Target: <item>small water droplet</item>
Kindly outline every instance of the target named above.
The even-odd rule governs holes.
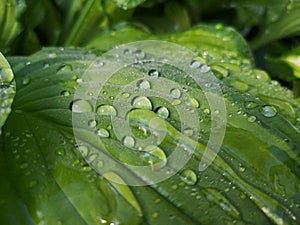
[[[63,72],[72,71],[73,69],[72,65],[68,64],[64,64],[60,66],[57,70],[57,72]]]
[[[83,80],[81,78],[77,78],[76,81],[77,84],[79,84],[83,83]]]
[[[88,126],[92,128],[95,128],[97,124],[97,121],[93,119],[92,119],[88,121]]]
[[[148,145],[150,146],[145,147],[144,151],[151,154],[151,155],[156,157],[159,161],[158,163],[153,163],[153,161],[150,157],[148,162],[152,165],[154,169],[160,169],[164,167],[167,163],[167,158],[163,150],[157,146],[153,145]]]
[[[255,69],[256,75],[255,74],[256,79],[257,79],[264,82],[269,80],[269,76],[264,71],[256,70]]]
[[[176,88],[172,88],[174,89],[171,89],[170,93],[173,98],[180,98],[181,94],[180,90]]]
[[[87,158],[88,162],[92,162],[97,159],[98,155],[99,154],[94,153],[92,154],[90,154]]]
[[[104,164],[103,161],[99,160],[96,164],[97,169],[98,168],[102,168]]]
[[[127,55],[131,54],[131,50],[127,49],[126,49],[122,52],[126,55]]]
[[[146,80],[140,80],[137,84],[137,86],[141,89],[145,90],[146,89],[150,89],[151,87],[150,82]]]
[[[123,145],[129,148],[133,148],[135,145],[135,139],[131,136],[125,136],[122,141]]]
[[[106,138],[110,136],[109,132],[105,129],[103,128],[101,128],[97,130],[96,133],[97,135],[101,137]]]
[[[187,102],[187,105],[195,108],[199,108],[199,106],[200,106],[198,101],[194,98],[189,98]]]
[[[210,113],[210,109],[206,108],[203,110],[204,114],[209,115]]]
[[[252,101],[247,101],[245,104],[245,108],[248,109],[253,109],[257,107],[258,105],[258,104]]]
[[[60,147],[61,148],[57,148],[55,151],[56,154],[60,156],[64,156],[65,154],[65,149]]]
[[[26,67],[27,66],[31,64],[31,63],[32,62],[28,61],[26,62],[25,63]]]
[[[105,64],[101,61],[96,61],[93,65],[95,66],[93,67],[99,68],[103,66]]]
[[[249,116],[247,120],[250,122],[255,122],[256,121],[256,117],[254,116]]]
[[[70,107],[71,111],[75,113],[79,113],[92,112],[93,109],[91,104],[87,101],[82,99],[79,99],[72,101],[70,105]]]
[[[31,80],[30,77],[24,77],[22,80],[22,84],[24,85],[28,85],[29,84]]]
[[[145,57],[145,53],[141,50],[137,49],[139,50],[134,51],[134,55],[139,59],[144,59]]]
[[[245,172],[246,168],[240,164],[239,166],[239,170],[241,173]]]
[[[277,113],[277,111],[275,107],[267,105],[263,106],[260,110],[260,111],[264,116],[269,118],[274,117]]]
[[[62,91],[61,91],[60,95],[63,96],[70,96],[70,92],[65,90],[64,90]]]
[[[159,77],[160,75],[160,74],[157,70],[153,69],[151,69],[148,73],[149,76],[155,77]]]
[[[56,58],[57,56],[57,54],[55,53],[49,53],[48,56],[50,58]]]
[[[100,115],[111,116],[115,116],[117,115],[117,111],[116,110],[113,106],[109,105],[100,105],[97,109],[97,113]]]
[[[210,71],[210,66],[209,66],[206,64],[201,64],[199,68],[202,73],[206,73]]]
[[[200,67],[202,63],[198,60],[192,60],[190,64],[190,67],[195,69]]]
[[[132,106],[136,108],[144,109],[148,110],[152,110],[152,104],[150,100],[146,97],[142,96],[137,96],[139,97],[134,98],[132,102]]]
[[[197,181],[197,176],[194,171],[193,171],[189,169],[187,169],[183,170],[180,174],[180,177],[182,181],[186,183],[188,185],[195,185]]]
[[[174,106],[182,104],[180,103],[182,102],[178,99],[174,99],[176,100],[173,100],[171,104]]]
[[[190,137],[191,136],[193,135],[193,130],[191,128],[187,128],[183,130],[183,134]]]
[[[126,92],[124,92],[124,94],[123,92],[121,96],[124,98],[126,98],[130,97],[130,93]]]
[[[169,116],[169,110],[165,107],[159,107],[157,110],[157,115],[162,118],[165,119],[167,119]]]
[[[82,145],[78,147],[79,152],[83,155],[82,156],[86,157],[89,153],[89,150],[87,146]]]

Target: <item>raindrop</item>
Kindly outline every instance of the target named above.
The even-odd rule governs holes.
[[[133,137],[131,136],[125,136],[122,141],[123,145],[129,148],[133,148],[135,144],[135,141]]]
[[[89,151],[88,147],[87,147],[83,145],[82,145],[78,147],[79,152],[83,155],[82,156],[86,157],[89,153]]]
[[[194,60],[190,63],[190,67],[195,69],[200,67],[201,66],[201,62],[198,60]]]
[[[153,69],[151,69],[148,73],[149,76],[155,77],[159,77],[160,75],[160,74],[157,70]]]
[[[70,96],[70,92],[65,90],[64,90],[62,91],[61,91],[60,95],[63,96]]]
[[[148,110],[152,110],[152,104],[150,100],[146,97],[142,96],[137,96],[139,97],[134,98],[132,102],[132,106],[136,108],[144,109]]]
[[[165,119],[167,119],[169,116],[169,110],[165,107],[159,107],[157,110],[157,115],[162,118]]]
[[[141,89],[145,90],[146,89],[150,89],[151,87],[150,82],[146,80],[140,80],[137,84],[137,86]]]
[[[97,124],[97,121],[93,119],[92,119],[88,121],[88,126],[92,128],[95,128]]]
[[[260,111],[264,116],[269,118],[274,117],[277,113],[277,111],[275,107],[267,105],[263,106],[260,110]]]
[[[117,111],[116,110],[113,106],[109,105],[100,105],[97,109],[97,113],[100,115],[111,116],[115,116],[117,115]]]
[[[245,108],[248,109],[253,109],[257,107],[258,105],[258,104],[252,101],[247,101],[245,104]]]
[[[97,130],[96,133],[97,135],[101,137],[106,138],[110,136],[109,132],[105,129],[103,128],[101,128]]]
[[[77,113],[92,112],[93,109],[91,104],[87,101],[82,99],[78,99],[73,101],[72,101],[70,105],[70,108],[72,112]]]
[[[249,116],[248,119],[249,122],[255,122],[256,121],[256,117],[254,116]]]
[[[174,89],[171,89],[170,93],[173,98],[180,98],[181,94],[180,90],[176,88],[172,88]]]
[[[163,150],[157,146],[153,145],[148,145],[150,146],[145,147],[144,151],[149,153],[153,156],[158,158],[157,159],[161,162],[153,164],[153,160],[151,159],[149,159],[149,163],[154,166],[154,169],[159,169],[164,167],[167,163],[167,158]]]
[[[187,169],[183,170],[180,174],[180,177],[182,181],[186,183],[188,185],[195,185],[197,181],[197,176],[194,171],[193,171],[189,169]]]
[[[210,71],[210,66],[209,66],[206,64],[201,64],[199,68],[202,73],[206,73]]]

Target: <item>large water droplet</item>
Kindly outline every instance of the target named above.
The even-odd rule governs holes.
[[[173,98],[180,98],[181,94],[180,90],[176,88],[172,88],[174,89],[171,89],[170,93]]]
[[[153,160],[154,159],[149,158],[149,163],[154,166],[152,167],[155,169],[159,169],[164,167],[167,163],[167,158],[163,150],[157,146],[153,145],[148,145],[150,146],[145,147],[144,151],[150,153],[151,155],[156,157],[159,161],[158,163],[154,163]]]
[[[137,85],[140,89],[145,89],[143,90],[147,89],[150,89],[151,87],[150,82],[146,80],[142,80],[138,82]]]
[[[135,139],[131,136],[125,136],[122,141],[123,145],[129,148],[133,148],[135,145]]]
[[[110,136],[109,132],[105,129],[103,128],[101,128],[97,130],[96,133],[97,135],[101,137],[106,138]]]
[[[157,115],[162,118],[165,119],[167,119],[169,116],[169,110],[165,107],[159,107],[157,110]]]
[[[260,111],[264,116],[269,118],[274,117],[277,113],[277,111],[275,107],[267,105],[263,106],[260,110]]]
[[[75,113],[79,113],[92,112],[93,108],[91,104],[87,101],[82,99],[79,99],[72,101],[70,105],[70,107],[71,111]]]
[[[111,116],[115,116],[117,115],[117,111],[116,110],[113,106],[109,105],[100,105],[97,109],[97,113],[100,115]]]
[[[155,77],[159,77],[160,75],[160,74],[157,70],[153,69],[151,69],[148,73],[149,76]]]
[[[194,171],[193,171],[189,169],[187,169],[183,170],[180,174],[181,180],[185,182],[188,185],[195,185],[197,181],[197,176]]]
[[[148,110],[152,110],[152,104],[150,100],[146,97],[142,96],[137,96],[139,97],[134,98],[132,102],[132,106],[136,108],[139,108]]]
[[[189,98],[187,102],[187,105],[195,108],[199,108],[199,106],[200,106],[198,101],[194,98]]]

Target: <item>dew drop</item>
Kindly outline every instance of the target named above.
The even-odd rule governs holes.
[[[159,107],[157,110],[157,115],[162,118],[165,119],[167,119],[169,116],[169,110],[165,107]]]
[[[167,158],[164,152],[160,147],[154,145],[150,145],[146,147],[145,147],[144,151],[149,153],[154,156],[159,160],[159,163],[156,163],[154,164],[152,159],[149,159],[149,162],[152,166],[153,164],[154,169],[159,169],[164,167],[167,163]]]
[[[256,117],[254,116],[249,116],[247,120],[250,122],[255,122],[256,121]]]
[[[209,66],[206,64],[201,64],[199,68],[202,73],[206,73],[210,71],[210,66]]]
[[[174,99],[176,100],[172,101],[172,103],[170,103],[174,106],[182,104],[180,103],[182,102],[178,99]]]
[[[78,147],[79,152],[85,157],[89,154],[89,150],[87,146],[82,145]]]
[[[193,130],[191,128],[187,128],[183,130],[183,134],[190,137],[191,136],[193,135]]]
[[[104,164],[103,165],[103,161],[99,160],[96,164],[97,169],[98,168],[102,168]]]
[[[260,110],[260,111],[264,116],[269,118],[274,117],[277,113],[277,111],[275,107],[267,105],[263,106]]]
[[[146,80],[142,80],[138,82],[137,85],[139,88],[145,90],[146,89],[150,89],[151,87],[150,82]]]
[[[152,104],[150,100],[146,97],[142,96],[137,96],[139,97],[134,98],[132,102],[132,106],[136,108],[144,109],[148,110],[152,110]]]
[[[50,58],[56,58],[57,56],[57,54],[53,52],[54,53],[49,53],[48,56]]]
[[[172,88],[174,89],[171,89],[170,93],[173,98],[180,98],[181,94],[180,90],[176,88]]]
[[[63,96],[70,96],[70,92],[65,90],[64,90],[62,91],[61,91],[60,95]]]
[[[111,116],[115,116],[117,115],[117,111],[116,110],[113,106],[109,105],[100,105],[97,109],[97,113],[100,115]]]
[[[204,114],[209,115],[210,113],[210,109],[206,108],[203,110]]]
[[[245,104],[245,108],[248,109],[253,109],[257,107],[259,105],[256,103],[251,101],[247,101]]]
[[[193,60],[192,62],[191,60],[190,67],[195,69],[200,67],[201,66],[201,62],[198,60]]]
[[[101,128],[97,130],[96,133],[99,137],[108,138],[110,136],[109,132],[105,129],[103,128]]]
[[[64,156],[65,154],[65,149],[63,148],[57,148],[55,151],[55,153],[59,156]]]
[[[97,121],[93,119],[92,119],[88,121],[88,126],[92,128],[95,128],[97,124]]]
[[[200,106],[198,101],[194,98],[189,98],[187,102],[187,105],[195,108],[199,108],[199,106]]]
[[[131,136],[125,136],[122,141],[123,145],[129,148],[133,148],[135,145],[135,141],[133,137]]]
[[[72,101],[70,105],[70,107],[71,111],[75,113],[79,113],[92,112],[93,109],[91,104],[87,101],[82,99],[79,99]]]
[[[126,98],[130,97],[130,93],[126,92],[122,93],[121,97],[122,95],[122,98]]]
[[[100,61],[96,61],[93,65],[95,66],[93,67],[99,68],[103,66],[104,64],[104,63]]]
[[[159,77],[160,75],[160,74],[157,70],[153,69],[151,69],[148,73],[149,76],[155,77]]]
[[[239,166],[239,170],[241,173],[245,172],[246,168],[240,164]]]
[[[265,81],[264,82],[269,80],[269,76],[264,71],[256,70],[256,77],[255,75],[256,79],[257,79],[261,81]]]
[[[183,170],[180,174],[180,177],[182,181],[186,183],[188,185],[195,185],[197,181],[197,176],[194,171],[193,171],[189,169],[187,169]]]
[[[63,72],[72,71],[73,70],[72,65],[68,64],[64,64],[60,66],[57,70],[57,72]]]
[[[22,84],[24,85],[28,85],[29,84],[31,80],[30,77],[24,77],[22,80]]]
[[[144,59],[145,57],[145,53],[141,50],[137,49],[139,50],[134,51],[134,55],[139,59]]]

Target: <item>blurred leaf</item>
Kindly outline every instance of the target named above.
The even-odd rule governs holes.
[[[128,9],[133,8],[141,4],[147,0],[112,0],[113,3],[117,5],[117,6],[122,8],[124,9]]]

